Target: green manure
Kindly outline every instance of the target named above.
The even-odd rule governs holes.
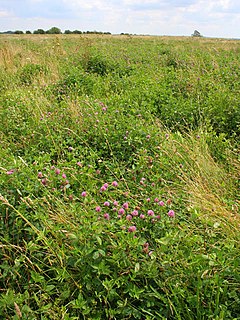
[[[168,319],[172,320],[239,319],[240,310],[239,173],[239,133],[240,127],[239,84],[240,42],[232,40],[178,37],[156,37],[93,35],[1,35],[0,40],[0,307],[1,319]]]

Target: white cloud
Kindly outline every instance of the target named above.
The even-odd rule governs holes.
[[[33,4],[36,3],[40,3],[45,1],[43,0],[30,0],[28,1]]]
[[[11,15],[12,14],[8,11],[0,10],[0,17],[3,18],[10,17]]]
[[[141,4],[146,5],[158,4],[160,2],[157,0],[144,0],[140,1],[136,0],[124,0],[123,3],[125,5],[137,5]]]
[[[215,12],[222,11],[227,11],[234,3],[234,1],[228,0],[199,0],[189,6],[185,7],[185,10],[191,12],[199,12],[203,11],[208,12],[217,11]]]
[[[129,32],[129,33],[177,35],[190,35],[195,29],[199,29],[202,34],[208,36],[231,37],[239,37],[239,28],[240,0],[0,0],[0,31],[20,29],[27,30],[35,30],[39,28],[47,29],[55,25],[63,30],[69,29],[109,31],[113,33]]]
[[[73,0],[71,1],[67,0],[63,0],[63,3],[70,7],[74,8],[75,9],[82,9],[93,10],[100,9],[102,10],[108,7],[108,6],[105,1],[99,0],[90,0],[86,1],[82,0]]]
[[[220,3],[220,6],[224,9],[228,9],[230,5],[230,2],[232,1],[228,0],[219,0],[218,3],[219,5]]]

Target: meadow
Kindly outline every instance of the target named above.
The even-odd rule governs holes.
[[[90,35],[0,35],[0,307],[0,319],[55,320],[99,319],[182,320],[235,320],[240,319],[240,243],[239,239],[240,217],[239,141],[240,129],[240,41],[187,37],[170,37]]]

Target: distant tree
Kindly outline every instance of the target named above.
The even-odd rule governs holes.
[[[72,34],[73,32],[69,30],[65,30],[64,33],[65,34]]]
[[[198,31],[196,29],[192,35],[194,37],[202,37],[201,33]]]
[[[53,27],[46,31],[47,34],[61,34],[62,33],[60,28],[56,27]]]
[[[31,31],[27,30],[26,33],[27,34],[31,34]]]
[[[13,32],[16,34],[24,34],[24,32],[20,30],[17,30]]]
[[[71,33],[76,34],[82,34],[82,31],[78,30],[75,30]]]
[[[38,29],[33,32],[35,34],[45,34],[45,31],[42,29]]]

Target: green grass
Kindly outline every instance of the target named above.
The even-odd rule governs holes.
[[[239,141],[240,125],[239,86],[240,42],[231,40],[158,37],[73,35],[49,36],[30,35],[4,36],[0,37],[0,237],[0,318],[5,319],[168,319],[172,320],[239,319],[240,310],[239,179]]]

